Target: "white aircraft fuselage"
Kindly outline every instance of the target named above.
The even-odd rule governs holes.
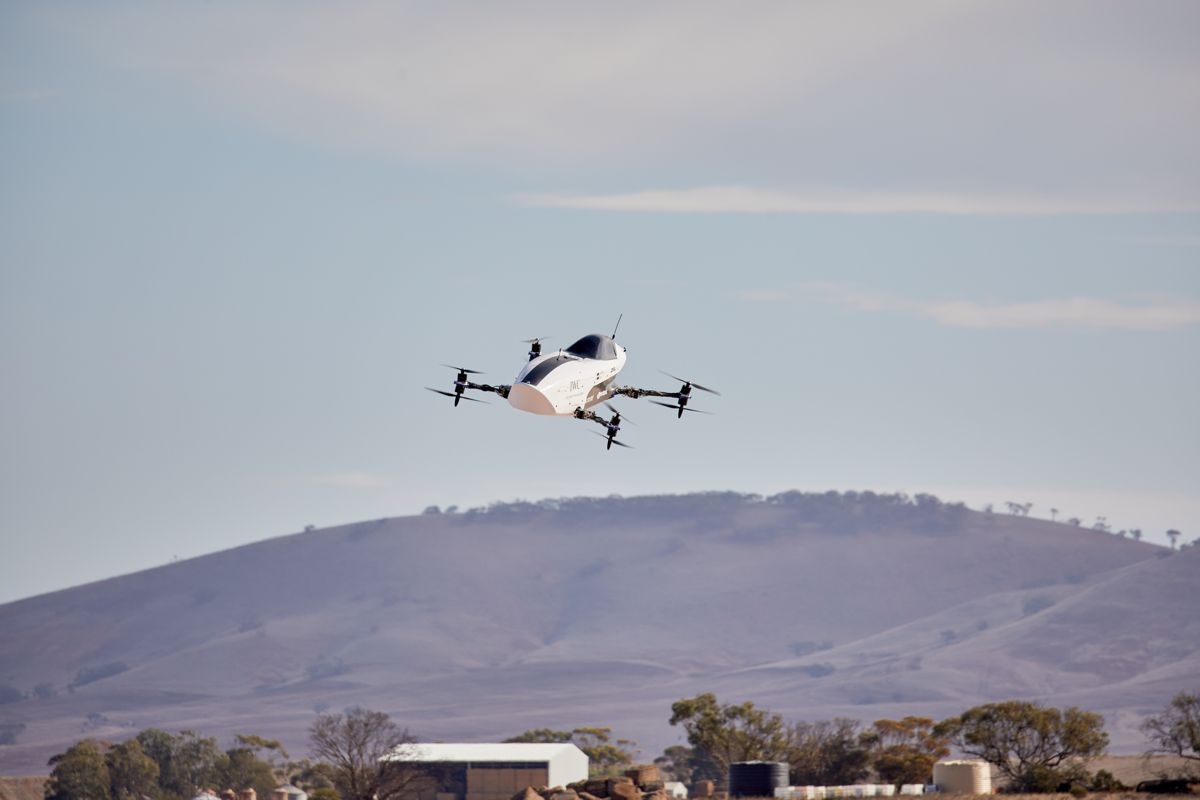
[[[610,398],[609,388],[627,361],[626,350],[609,336],[593,334],[584,337],[564,350],[534,357],[524,365],[514,380],[507,397],[510,404],[517,409],[540,415],[574,415],[577,409],[588,409]]]

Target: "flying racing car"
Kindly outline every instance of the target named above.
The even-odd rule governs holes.
[[[695,382],[662,373],[682,384],[677,392],[618,385],[615,380],[627,362],[626,348],[615,342],[615,328],[613,335],[587,334],[563,350],[542,354],[542,337],[524,341],[530,345],[527,361],[518,372],[512,384],[495,386],[472,381],[469,376],[483,374],[475,370],[444,364],[457,372],[452,392],[426,387],[429,391],[453,398],[456,408],[462,400],[482,402],[465,394],[469,390],[498,394],[515,408],[534,414],[552,416],[568,416],[597,423],[605,427],[606,450],[613,446],[631,447],[617,438],[622,420],[620,412],[607,401],[619,396],[635,399],[643,397],[672,398],[673,403],[651,400],[654,404],[675,410],[679,419],[685,412],[710,413],[687,407],[694,389],[717,395],[716,391]],[[602,404],[613,415],[607,419],[591,409]]]

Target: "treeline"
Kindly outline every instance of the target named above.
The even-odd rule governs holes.
[[[924,716],[877,720],[867,727],[852,719],[788,723],[782,716],[748,702],[728,704],[707,693],[674,702],[669,723],[686,731],[688,744],[669,747],[655,761],[669,779],[691,784],[704,779],[724,783],[731,762],[754,760],[787,761],[792,785],[849,785],[871,778],[896,785],[930,782],[934,763],[954,751],[993,763],[1011,791],[1047,792],[1069,787],[1074,794],[1125,789],[1107,772],[1088,773],[1087,764],[1105,751],[1108,741],[1102,716],[1073,707],[1061,709],[1020,700],[985,704],[938,722]],[[50,759],[52,772],[45,790],[46,800],[189,800],[204,792],[238,792],[252,787],[263,800],[281,783],[291,783],[316,800],[410,800],[434,788],[434,779],[425,769],[384,757],[417,741],[382,712],[359,708],[319,716],[309,729],[310,758],[293,761],[279,742],[252,735],[237,735],[234,746],[222,751],[215,740],[187,731],[173,734],[150,728],[117,745],[88,738]],[[1183,693],[1142,725],[1152,754],[1175,755],[1185,764],[1177,777],[1200,779],[1200,693]],[[636,742],[614,736],[608,727],[582,727],[571,730],[534,729],[505,740],[512,742],[572,742],[589,755],[593,775],[615,774],[633,764],[637,754]]]
[[[461,510],[455,505],[443,510],[436,506],[425,508],[426,515],[453,514],[465,520],[503,522],[518,521],[527,522],[542,516],[564,511],[575,517],[600,519],[613,522],[670,520],[682,517],[699,517],[718,527],[740,510],[748,506],[765,505],[789,509],[795,518],[833,532],[852,532],[884,525],[937,532],[951,529],[961,523],[968,511],[963,503],[945,503],[932,494],[878,493],[870,491],[788,492],[768,496],[734,492],[706,492],[683,495],[655,495],[626,498],[621,496],[560,498],[537,501],[496,502],[489,505]]]
[[[339,800],[333,787],[333,773],[324,766],[307,760],[292,762],[280,742],[251,735],[237,735],[234,747],[222,750],[216,740],[185,731],[174,734],[150,727],[124,742],[116,744],[87,738],[49,760],[52,771],[46,790],[46,800],[143,800],[190,800],[205,791],[253,789],[265,800],[280,783],[295,782],[307,785],[316,800]]]
[[[997,768],[1008,790],[1022,792],[1051,792],[1070,788],[1074,793],[1126,789],[1106,770],[1090,773],[1086,765],[1106,751],[1108,740],[1102,716],[1073,707],[1061,709],[1018,700],[980,705],[936,723],[932,718],[910,716],[900,720],[882,719],[864,727],[859,721],[842,718],[817,722],[786,722],[781,715],[755,707],[753,703],[722,704],[710,693],[673,703],[670,723],[684,727],[689,745],[669,748],[656,762],[676,779],[688,782],[700,779],[723,781],[732,762],[756,760],[788,762],[791,785],[849,785],[871,778],[895,785],[931,782],[933,764],[953,751],[983,760]],[[1145,721],[1142,728],[1150,744],[1146,755],[1167,754],[1182,758],[1185,765],[1179,776],[1200,779],[1200,693],[1179,693],[1165,709]]]

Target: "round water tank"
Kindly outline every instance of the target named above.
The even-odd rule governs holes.
[[[935,763],[933,770],[933,782],[939,786],[943,792],[947,793],[980,795],[992,793],[990,766],[985,761],[969,760],[955,760]]]
[[[789,767],[787,763],[781,762],[748,761],[746,762],[735,762],[730,765],[728,784],[730,797],[773,797],[775,788],[789,786]]]

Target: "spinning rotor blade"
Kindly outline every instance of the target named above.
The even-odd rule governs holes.
[[[458,394],[428,387],[424,387],[428,390],[448,397],[486,404],[486,401],[479,400],[465,395],[466,394]]]
[[[480,371],[472,370],[448,364],[440,364],[442,366],[456,370],[459,372],[470,374],[484,374]]]
[[[677,411],[683,411],[693,413],[699,413],[708,415],[712,415],[712,412],[687,407],[683,407],[654,400],[649,401],[657,405]]]
[[[522,343],[531,344],[539,343],[543,341],[553,337],[547,336],[542,337],[537,337],[530,339],[525,340],[521,340]]]
[[[597,431],[590,431],[594,434],[606,439],[609,444],[610,449],[612,444],[631,449],[634,449],[633,446],[627,444],[614,438],[610,438],[605,435],[600,433]]]
[[[608,410],[619,417],[623,423],[626,422],[632,425],[637,426],[637,425],[632,419],[628,417],[622,412],[606,401],[603,404]]]
[[[660,370],[662,374],[672,378],[675,380],[701,390],[707,392],[720,396],[720,392],[701,385],[693,381],[685,380]]]

